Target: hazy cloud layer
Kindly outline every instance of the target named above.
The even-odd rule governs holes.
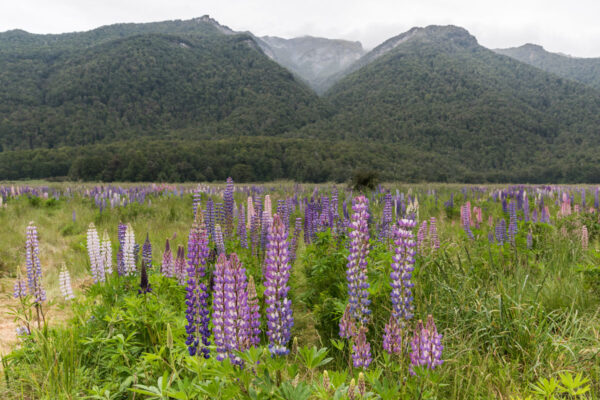
[[[98,26],[122,22],[146,22],[173,19],[189,19],[207,14],[235,30],[248,30],[260,36],[265,35],[288,37],[310,35],[361,41],[366,48],[372,48],[384,40],[416,26],[435,24],[451,24],[463,26],[476,36],[481,44],[489,48],[517,46],[529,42],[543,45],[547,50],[585,57],[600,57],[600,0],[584,0],[561,1],[555,0],[507,0],[503,1],[473,0],[452,1],[448,0],[375,0],[371,1],[341,0],[300,0],[296,1],[276,0],[28,0],[3,0],[0,9],[0,31],[18,28],[37,33],[55,33],[93,29]]]

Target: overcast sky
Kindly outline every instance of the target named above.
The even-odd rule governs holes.
[[[583,57],[600,57],[600,0],[506,0],[502,1],[478,0],[362,0],[152,0],[0,0],[0,31],[18,28],[37,33],[57,33],[92,29],[99,26],[121,22],[147,22],[174,19],[188,19],[208,14],[223,24],[240,31],[248,30],[259,36],[268,35],[287,37],[310,35],[361,41],[366,48],[372,48],[384,40],[416,26],[435,24],[452,24],[466,27],[484,46],[492,48],[517,46],[529,42],[543,45],[547,50]]]

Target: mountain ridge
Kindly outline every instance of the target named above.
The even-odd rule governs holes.
[[[376,169],[384,180],[482,182],[527,181],[531,182],[600,181],[600,92],[484,48],[467,30],[453,25],[417,27],[395,36],[366,53],[360,43],[311,37],[291,38],[257,37],[250,32],[236,32],[207,16],[191,20],[109,26],[92,31],[48,38],[17,32],[0,34],[0,177],[15,179],[68,175],[70,179],[121,180],[212,180],[230,176],[239,181],[287,178],[312,181],[346,180],[355,168]],[[310,88],[318,80],[296,69],[313,63],[323,67],[317,91],[332,86],[319,97]],[[281,66],[287,50],[289,68]]]
[[[527,43],[521,46],[503,49],[494,49],[495,52],[510,57],[561,77],[582,83],[595,89],[600,89],[600,57],[594,58],[590,58],[576,57],[559,53],[549,52],[539,45],[530,43]]]

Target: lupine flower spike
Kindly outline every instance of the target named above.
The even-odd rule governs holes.
[[[433,369],[443,363],[442,356],[443,347],[441,343],[442,335],[438,333],[432,316],[429,314],[426,326],[424,326],[421,320],[417,323],[412,340],[410,344],[411,348],[410,358],[411,362],[410,373],[415,376],[414,367],[423,366],[429,369]]]
[[[279,215],[275,214],[273,220],[268,229],[268,235],[265,265],[265,289],[264,294],[268,324],[267,325],[267,334],[269,338],[269,349],[273,355],[286,355],[289,351],[286,346],[290,338],[290,332],[293,322],[291,302],[287,296],[289,290],[288,281],[290,274],[289,251],[285,227]]]
[[[107,232],[104,231],[100,249],[100,255],[104,268],[104,273],[109,276],[113,274],[112,259],[112,251],[111,242]]]
[[[39,257],[39,246],[37,229],[32,221],[27,228],[26,241],[26,261],[28,284],[28,293],[33,296],[35,303],[39,305],[46,300],[46,293],[42,286],[42,276],[41,263]]]
[[[166,239],[165,249],[163,254],[163,258],[161,268],[161,274],[166,277],[174,277],[174,264],[172,252],[170,245],[169,239]]]
[[[368,208],[368,200],[365,196],[360,196],[355,199],[351,223],[350,242],[350,253],[348,257],[346,276],[347,276],[349,301],[350,305],[350,313],[354,320],[363,324],[367,324],[370,315],[368,293],[369,285],[367,281],[367,257],[369,253],[369,240],[368,221],[369,217]]]
[[[357,333],[356,325],[351,315],[350,309],[350,305],[348,304],[342,317],[339,324],[340,334],[339,332],[340,337],[350,339],[354,337]]]
[[[249,342],[251,346],[258,346],[260,343],[260,336],[259,336],[261,332],[260,327],[260,310],[253,276],[251,274],[248,281],[247,290],[247,294],[249,310]]]
[[[64,263],[59,274],[59,282],[60,290],[62,295],[66,301],[73,299],[74,297],[71,284],[71,280],[70,275]]]
[[[124,271],[125,275],[131,275],[135,274],[136,270],[135,257],[136,252],[135,249],[135,236],[131,224],[127,224],[126,228],[124,240],[123,257]]]
[[[179,245],[177,255],[174,266],[175,271],[175,275],[180,285],[185,285],[187,274],[186,270],[185,251],[183,245]]]
[[[370,345],[366,338],[367,327],[361,326],[358,331],[358,333],[353,343],[352,350],[353,365],[357,368],[367,368],[370,364],[372,360],[371,356]]]
[[[147,268],[152,268],[152,247],[151,243],[149,239],[149,235],[148,232],[144,243],[142,249],[142,262],[145,262]]]
[[[186,331],[188,335],[186,342],[190,356],[197,354],[199,347],[201,353],[205,358],[209,358],[210,333],[209,328],[209,320],[207,304],[208,295],[206,286],[204,282],[207,260],[209,255],[207,227],[204,223],[202,210],[198,210],[194,222],[190,231],[188,243],[188,278],[186,288],[186,316],[188,323],[186,326]]]
[[[239,357],[234,354],[234,351],[245,351],[250,345],[250,336],[251,332],[250,317],[250,308],[248,303],[247,282],[246,271],[236,254],[232,253],[229,258],[229,263],[227,264],[225,288],[225,325],[226,349],[232,363],[240,366],[244,363]]]
[[[88,254],[90,262],[90,268],[94,283],[103,282],[105,281],[105,276],[103,262],[101,255],[100,248],[100,242],[98,234],[94,224],[90,222],[87,232],[87,246]]]

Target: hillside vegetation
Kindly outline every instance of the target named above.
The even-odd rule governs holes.
[[[251,34],[237,33],[207,17],[188,21],[115,25],[87,32],[58,35],[32,35],[18,30],[0,34],[0,179],[38,178],[124,180],[172,180],[222,179],[230,175],[239,181],[289,178],[306,181],[347,180],[356,169],[375,170],[383,179],[483,182],[512,181],[547,182],[599,182],[600,91],[533,67],[484,48],[465,29],[449,26],[414,28],[381,44],[332,78],[337,82],[320,98],[299,78],[269,58],[268,49]]]

